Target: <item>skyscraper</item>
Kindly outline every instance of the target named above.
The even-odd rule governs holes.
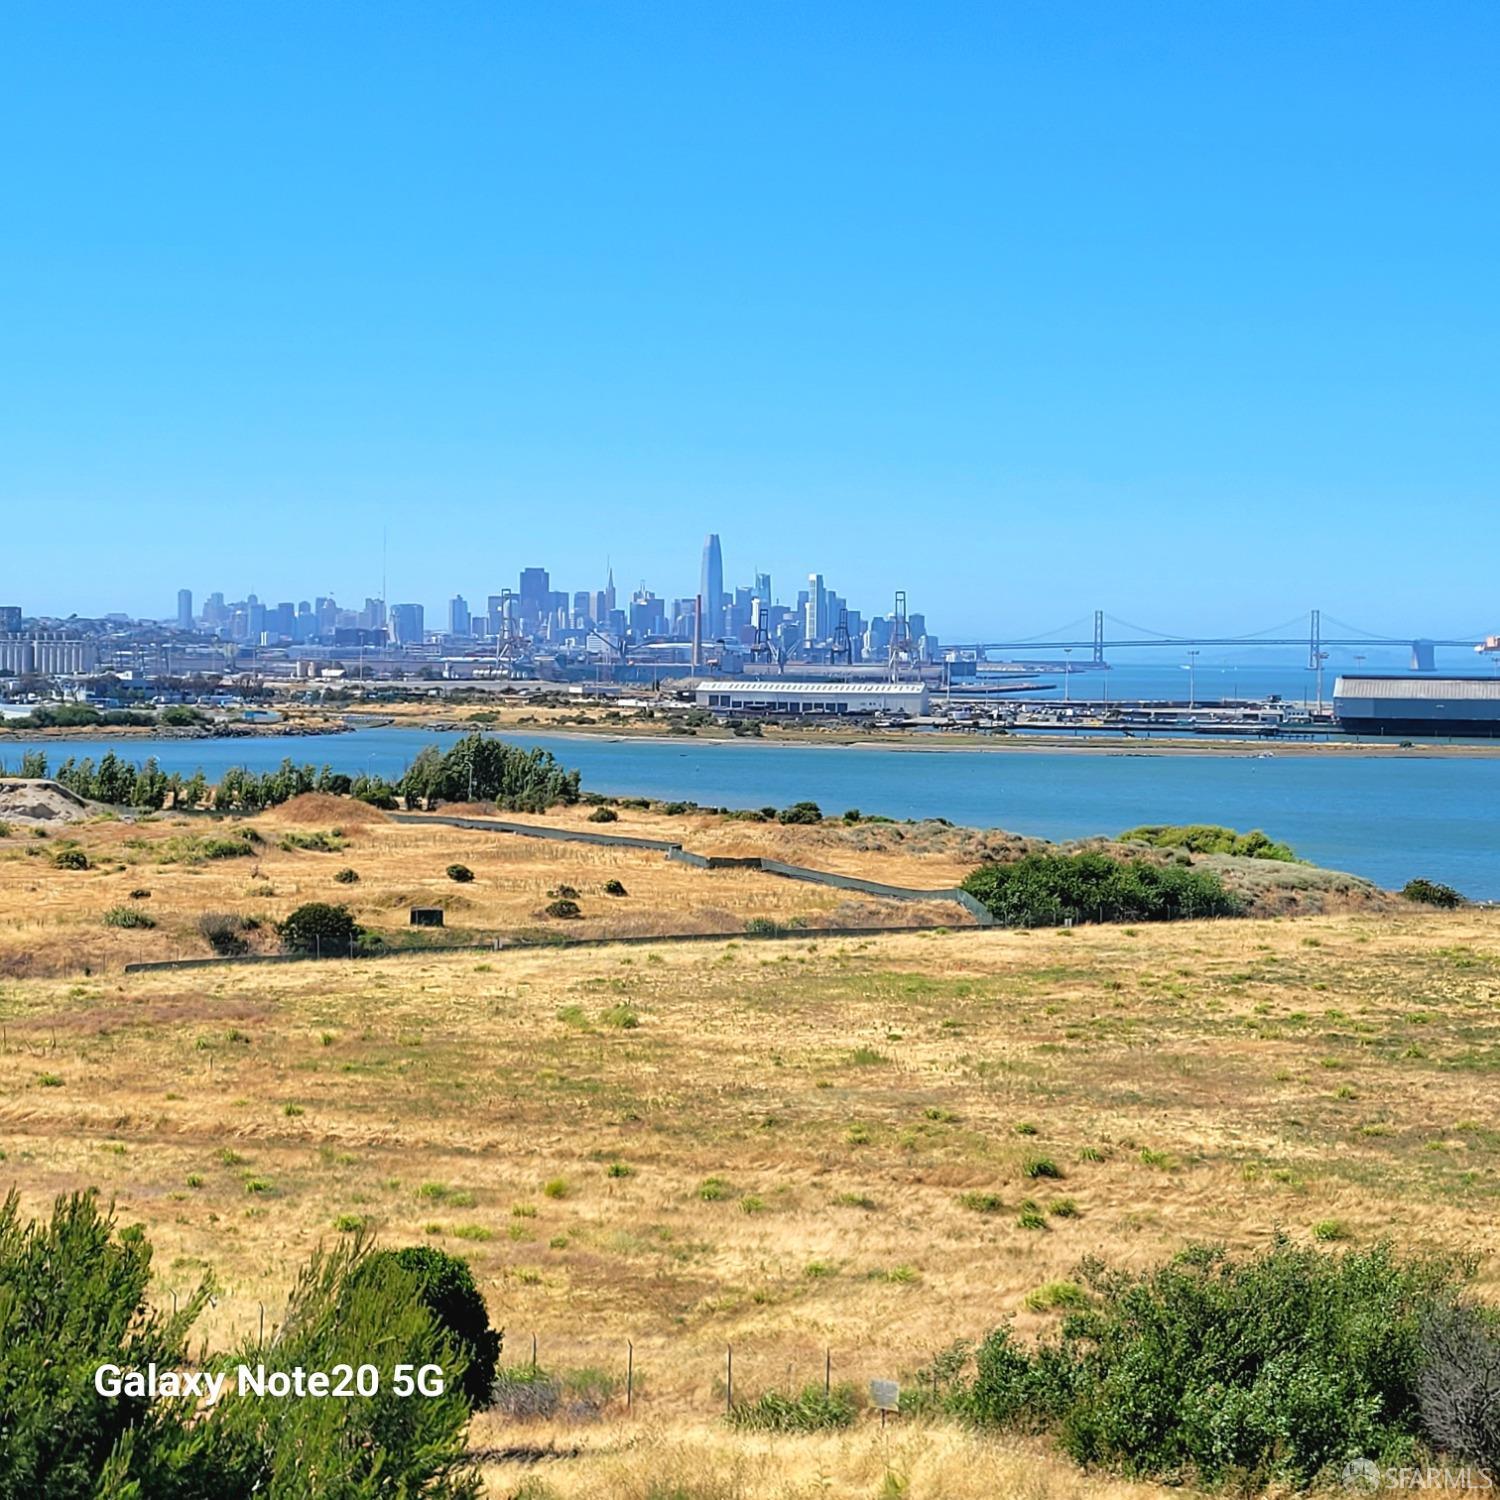
[[[804,627],[804,638],[810,643],[824,640],[830,632],[827,611],[827,595],[822,574],[813,573],[809,575]]]
[[[705,639],[715,638],[723,634],[723,569],[719,535],[708,534],[704,543],[700,585],[702,604],[703,635]]]
[[[450,635],[457,637],[468,637],[471,633],[471,619],[470,610],[466,600],[462,595],[455,595],[449,602],[449,616],[448,631]]]
[[[390,613],[392,639],[399,645],[421,644],[424,637],[424,610],[422,605],[413,602],[394,605]]]
[[[193,603],[193,595],[190,589],[179,589],[177,596],[177,624],[180,629],[191,630],[194,624]]]

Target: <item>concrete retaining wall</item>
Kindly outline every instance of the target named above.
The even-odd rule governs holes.
[[[761,856],[734,857],[705,855],[690,851],[675,842],[629,835],[599,833],[498,820],[423,814],[390,814],[394,821],[422,824],[435,822],[479,831],[492,831],[557,841],[660,851],[671,861],[706,870],[743,869],[752,870],[880,898],[907,901],[939,901],[956,903],[970,913],[979,925],[992,926],[995,920],[985,906],[961,888],[928,889],[903,887],[795,865]]]

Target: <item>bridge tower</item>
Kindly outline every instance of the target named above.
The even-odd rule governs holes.
[[[1323,701],[1323,668],[1329,654],[1322,649],[1321,634],[1321,611],[1315,608],[1310,611],[1310,624],[1308,669],[1316,673],[1316,703],[1318,711],[1321,712]]]
[[[903,664],[910,665],[914,663],[914,650],[910,632],[907,609],[907,598],[905,590],[897,590],[895,594],[888,657],[888,672],[891,682],[899,679]]]
[[[853,648],[848,621],[848,609],[841,606],[833,639],[830,657],[830,664],[835,664],[841,661],[852,669],[853,659]]]
[[[1104,651],[1104,610],[1096,609],[1094,613],[1093,640],[1093,661],[1095,665],[1101,667],[1105,664]]]

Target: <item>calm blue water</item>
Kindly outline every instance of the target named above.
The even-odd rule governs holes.
[[[1143,822],[1208,822],[1265,830],[1316,862],[1396,886],[1417,875],[1450,883],[1474,898],[1500,899],[1500,759],[1383,758],[1349,755],[1172,755],[938,750],[928,751],[761,745],[672,739],[619,741],[565,736],[506,736],[514,742],[540,745],[582,772],[585,786],[599,792],[684,799],[710,805],[755,807],[811,799],[833,813],[852,807],[896,817],[944,816],[953,821],[1057,839],[1116,832]],[[26,749],[41,749],[53,766],[69,755],[99,757],[110,748],[132,760],[155,754],[164,769],[215,776],[232,764],[268,768],[285,758],[395,776],[425,743],[450,744],[459,736],[398,729],[372,729],[338,736],[215,740],[2,742],[0,756],[13,770]]]

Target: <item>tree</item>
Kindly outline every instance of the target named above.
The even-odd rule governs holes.
[[[289,952],[332,956],[351,953],[364,932],[346,905],[317,902],[311,902],[298,907],[276,926],[284,949]]]
[[[467,1361],[461,1384],[471,1407],[488,1405],[503,1341],[503,1330],[492,1329],[488,1311],[467,1262],[430,1246],[415,1246],[376,1252],[366,1264],[375,1269],[390,1260],[417,1279],[421,1301]]]

